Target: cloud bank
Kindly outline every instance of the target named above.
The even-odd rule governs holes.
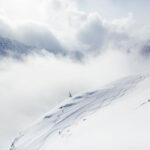
[[[34,46],[40,49],[45,49],[51,52],[52,51],[56,53],[68,51],[79,51],[85,53],[103,52],[109,49],[126,50],[127,52],[134,48],[133,52],[142,50],[141,46],[146,43],[149,39],[149,28],[150,24],[142,25],[137,25],[140,21],[136,19],[135,15],[131,12],[127,12],[126,16],[122,16],[111,19],[106,17],[102,17],[99,12],[91,12],[79,8],[77,2],[65,0],[59,0],[55,1],[53,0],[37,1],[35,9],[35,5],[28,7],[29,4],[35,3],[35,1],[33,0],[25,2],[22,0],[22,4],[16,0],[13,3],[12,8],[6,7],[10,2],[10,0],[5,1],[4,0],[2,6],[3,10],[1,14],[0,21],[0,30],[1,36],[3,36],[14,40],[14,39],[25,44]],[[21,7],[26,7],[21,10],[16,6],[17,4]],[[33,16],[32,11],[38,14]],[[83,2],[88,5],[89,1]],[[113,2],[107,1],[108,4]],[[94,4],[98,4],[96,0]],[[19,15],[15,15],[18,11]],[[138,26],[141,30],[139,32]],[[122,3],[118,3],[120,6]],[[27,9],[28,13],[26,13]],[[28,14],[30,11],[30,15]],[[7,10],[9,8],[9,11]]]

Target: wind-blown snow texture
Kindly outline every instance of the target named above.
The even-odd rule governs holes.
[[[29,128],[22,132],[20,134],[13,142],[10,150],[40,150],[45,142],[49,137],[54,135],[57,134],[59,135],[64,130],[69,127],[76,123],[83,118],[83,117],[88,116],[98,110],[109,105],[113,102],[119,100],[120,98],[125,96],[129,92],[133,89],[148,76],[136,75],[138,76],[134,76],[128,77],[113,83],[99,90],[85,93],[71,98],[66,99],[62,104],[58,106],[50,112],[48,113],[43,117],[36,123]],[[50,140],[49,143],[51,142]]]

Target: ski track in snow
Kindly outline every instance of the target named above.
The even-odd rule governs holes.
[[[47,139],[49,137],[56,133],[60,133],[68,127],[69,127],[77,122],[82,118],[89,115],[97,110],[101,108],[109,105],[114,101],[123,96],[140,82],[146,78],[146,76],[138,75],[140,76],[136,76],[128,77],[113,83],[107,87],[106,88],[91,92],[84,93],[83,95],[79,95],[71,98],[69,98],[63,103],[50,112],[48,113],[43,117],[36,123],[29,128],[22,132],[20,134],[13,142],[11,146],[10,150],[39,150]]]

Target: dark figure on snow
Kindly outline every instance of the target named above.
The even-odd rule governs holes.
[[[69,97],[72,97],[72,95],[70,91],[69,93]]]

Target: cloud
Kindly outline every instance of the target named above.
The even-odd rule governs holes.
[[[38,1],[35,11],[40,10],[36,13],[41,17],[37,18],[32,18],[32,15],[27,17],[17,16],[20,18],[11,23],[9,16],[5,15],[4,14],[3,18],[8,18],[4,20],[9,20],[7,24],[3,19],[0,23],[0,28],[2,36],[17,40],[27,45],[32,45],[40,49],[45,49],[51,52],[56,53],[63,53],[73,51],[85,54],[82,55],[88,55],[88,52],[96,53],[99,52],[103,52],[109,50],[117,50],[127,52],[135,51],[139,52],[139,47],[134,45],[140,45],[144,40],[148,40],[149,34],[145,34],[148,28],[141,30],[138,34],[134,28],[135,24],[134,15],[131,13],[127,13],[125,17],[118,18],[114,19],[108,19],[101,16],[99,12],[90,12],[79,9],[74,1],[70,1],[66,0],[65,1],[59,0],[56,1],[52,0],[47,0],[42,2]],[[35,9],[32,6],[28,8],[29,13]],[[29,0],[23,5],[27,6],[29,4]],[[7,15],[7,10],[4,6],[4,11]],[[31,4],[36,1],[32,0]],[[19,2],[17,0],[13,3]],[[16,7],[13,5],[14,9]],[[9,2],[9,0],[6,1]],[[132,49],[135,48],[135,50]]]
[[[0,35],[4,37],[9,37],[10,39],[13,35],[13,29],[11,27],[9,22],[5,17],[1,16],[0,17]]]
[[[78,40],[84,44],[86,45],[84,46],[88,48],[86,49],[90,51],[95,51],[100,48],[102,47],[105,42],[105,38],[107,34],[107,30],[103,25],[98,15],[96,14],[91,14],[88,18],[88,20],[79,32],[78,32],[77,36]]]
[[[64,50],[60,43],[57,39],[48,28],[39,25],[34,23],[35,24],[31,23],[26,23],[28,24],[24,24],[24,25],[19,27],[16,32],[18,33],[16,39],[17,39],[23,43],[37,47],[39,49],[43,49],[47,50],[56,54],[59,53],[63,53],[64,51]]]

